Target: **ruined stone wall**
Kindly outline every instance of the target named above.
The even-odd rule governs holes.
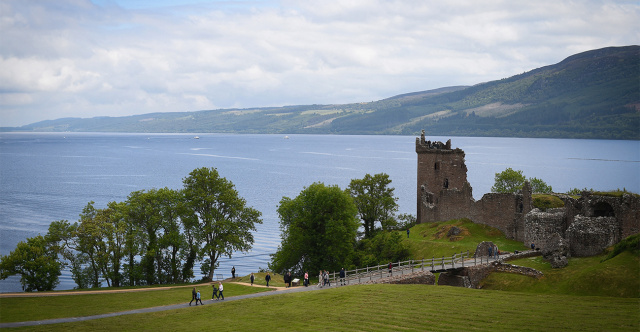
[[[516,194],[508,193],[490,193],[484,195],[481,200],[475,202],[471,219],[476,223],[485,224],[497,228],[503,232],[507,238],[516,239],[516,225],[515,221],[517,210],[516,210],[518,198]]]
[[[621,240],[620,235],[620,230],[614,217],[586,217],[578,215],[567,231],[566,238],[568,240],[571,256],[580,257],[585,257],[597,255],[603,252],[604,249],[617,243]]]
[[[620,221],[619,225],[621,229],[621,240],[629,236],[640,233],[640,197],[626,194],[622,198],[619,205],[616,205],[616,216]]]
[[[564,220],[564,209],[552,209],[546,212],[536,209],[529,212],[524,219],[524,243],[528,245],[533,243],[537,246],[535,247],[544,248],[552,244],[547,242],[551,239],[552,235],[556,233],[562,237],[565,235]]]

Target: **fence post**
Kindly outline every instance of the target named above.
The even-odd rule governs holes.
[[[410,261],[411,267],[411,273],[413,273],[414,266],[413,265],[413,260]]]
[[[434,258],[432,255],[431,270],[432,271],[434,271]]]
[[[455,268],[455,255],[456,254],[452,255],[452,268],[456,269]]]
[[[445,269],[444,256],[442,258],[442,265],[443,271]]]
[[[461,253],[461,260],[462,266],[464,269],[464,256],[462,251]]]

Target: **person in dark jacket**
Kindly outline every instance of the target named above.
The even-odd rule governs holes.
[[[192,294],[192,299],[189,303],[190,307],[191,305],[191,304],[195,299],[196,301],[196,306],[197,304],[197,294],[196,287],[193,287]]]
[[[271,277],[269,273],[267,273],[266,277],[265,275],[265,279],[267,286],[268,287],[269,287],[269,283],[271,279]]]
[[[235,278],[235,266],[233,266],[231,270],[232,276],[232,278]]]
[[[252,287],[254,282],[255,277],[253,273],[252,272],[250,277],[251,285]]]
[[[212,299],[213,301],[214,297],[217,299],[219,299],[218,290],[216,287],[215,282],[213,285],[212,283],[213,291]]]
[[[340,271],[340,279],[341,285],[345,285],[345,280],[346,274],[344,269],[343,267]]]
[[[284,276],[284,283],[286,284],[286,288],[289,288],[290,286],[291,281],[291,277],[289,272],[286,272]]]

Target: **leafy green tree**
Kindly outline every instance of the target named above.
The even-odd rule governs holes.
[[[219,264],[218,260],[223,254],[231,259],[233,252],[238,251],[242,252],[250,250],[254,242],[252,231],[256,231],[255,224],[262,224],[260,212],[247,206],[246,201],[240,197],[233,184],[225,178],[220,176],[216,168],[202,168],[194,169],[183,181],[184,186],[182,190],[187,208],[194,217],[191,219],[195,232],[190,233],[201,238],[203,245],[201,252],[206,258],[204,265],[208,264],[207,278],[212,281],[214,272]]]
[[[34,291],[47,291],[52,290],[58,285],[61,272],[62,265],[58,260],[56,250],[53,250],[53,245],[46,240],[44,236],[39,235],[35,237],[28,238],[26,242],[22,241],[18,243],[15,250],[9,254],[0,258],[0,280],[3,280],[12,275],[20,275],[20,281],[24,290],[29,292]]]
[[[516,171],[511,168],[507,168],[506,170],[500,173],[495,173],[495,182],[491,189],[492,192],[501,193],[515,193],[522,188],[526,179],[521,170]]]
[[[552,187],[548,185],[542,180],[534,177],[529,179],[526,178],[521,170],[516,171],[511,168],[507,168],[505,171],[495,174],[495,182],[491,189],[492,192],[501,193],[514,193],[523,188],[525,182],[529,181],[533,193],[552,193]]]
[[[535,193],[552,193],[553,191],[552,186],[548,185],[542,180],[534,177],[535,178],[531,178],[528,180],[530,183],[532,192]]]
[[[392,182],[386,173],[380,173],[372,176],[367,173],[363,179],[353,179],[348,187],[348,191],[353,198],[357,208],[365,233],[365,238],[371,238],[375,231],[377,222],[381,225],[381,228],[387,230],[395,224],[394,214],[398,210],[397,199],[394,195],[394,188],[388,186]]]
[[[357,246],[356,259],[356,265],[361,267],[378,265],[390,262],[404,261],[410,258],[410,251],[408,245],[403,241],[404,237],[400,232],[394,231],[382,231],[384,232],[379,232],[373,237],[369,239],[366,238],[359,241]]]
[[[277,210],[280,218],[280,225],[282,242],[276,253],[272,255],[272,260],[268,267],[274,271],[292,270],[295,274],[304,271],[317,271],[321,269],[336,270],[350,265],[349,259],[353,256],[359,222],[357,218],[358,211],[351,196],[337,186],[326,186],[322,183],[315,183],[304,189],[295,199],[283,197]]]

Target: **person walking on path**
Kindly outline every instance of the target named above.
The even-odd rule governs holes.
[[[191,304],[195,299],[196,301],[196,306],[197,304],[197,294],[196,287],[193,287],[192,292],[192,298],[190,302],[189,303],[190,307],[191,305]]]
[[[308,272],[305,272],[304,277],[304,286],[307,287],[308,287],[309,283],[309,277]]]
[[[331,286],[330,284],[330,280],[328,271],[326,269],[324,272],[324,278],[323,276],[326,285],[329,287]]]
[[[493,258],[493,248],[494,247],[490,246],[488,248],[488,254],[489,258]]]
[[[235,266],[233,266],[231,270],[232,276],[232,278],[236,279],[235,278]]]
[[[290,284],[290,277],[289,272],[286,272],[284,275],[283,280],[284,278],[284,282],[286,286],[286,288],[289,288]]]
[[[201,300],[201,295],[199,290],[197,291],[196,300],[196,307],[198,304],[199,301],[202,306],[203,304]]]
[[[388,265],[389,276],[392,276],[392,273],[393,265],[391,261]]]
[[[255,278],[253,273],[251,273],[250,279],[251,283],[251,286],[253,286],[254,280]]]
[[[340,279],[341,285],[345,285],[345,277],[346,277],[344,268],[341,268],[340,273]]]
[[[497,244],[494,249],[495,258],[498,259],[499,259],[499,252]]]
[[[324,271],[320,270],[319,275],[319,280],[318,287],[322,288],[324,284],[323,277],[323,272]]]
[[[221,297],[223,301],[224,300],[223,289],[223,285],[221,281],[219,284],[218,291],[219,289],[219,297]]]
[[[212,284],[213,289],[212,300],[213,300],[215,296],[215,298],[219,298],[218,291],[218,289],[217,289],[215,284],[216,283]]]
[[[409,238],[410,233],[410,229],[408,227],[406,232],[407,234],[407,238]]]
[[[265,275],[266,286],[269,287],[269,283],[271,279],[271,277],[269,273],[267,273],[266,277]]]

